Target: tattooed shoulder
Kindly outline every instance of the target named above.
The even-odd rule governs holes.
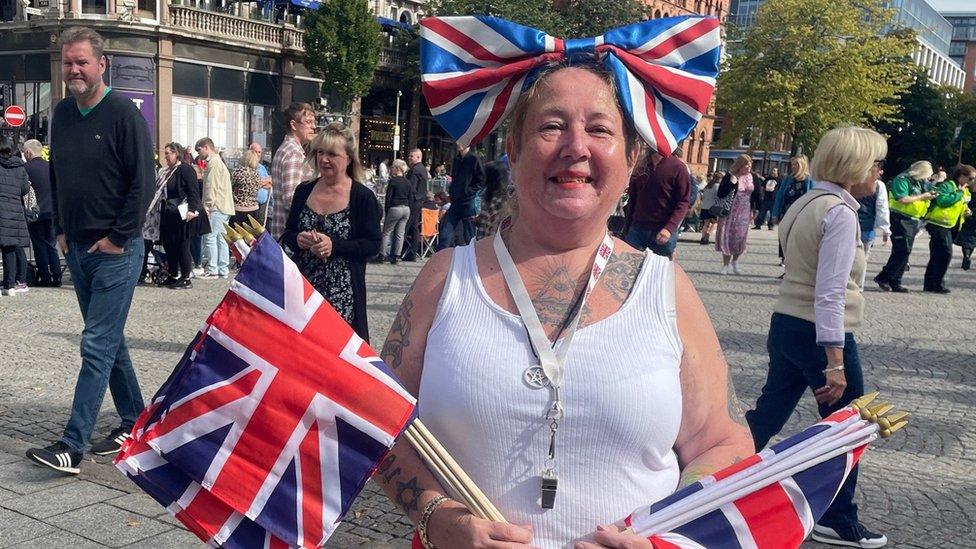
[[[645,254],[638,252],[622,252],[613,256],[605,272],[601,278],[601,282],[606,290],[616,301],[623,303],[627,298],[632,290],[645,258]]]

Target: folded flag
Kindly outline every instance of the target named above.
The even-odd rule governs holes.
[[[385,364],[312,287],[271,237],[263,233],[249,248],[240,248],[247,256],[231,287],[134,427],[131,437],[116,459],[116,466],[207,543],[229,547],[320,546],[329,538],[376,467],[414,415],[415,399],[398,383]]]
[[[782,549],[799,547],[829,506],[868,445],[879,436],[886,437],[906,425],[905,412],[888,415],[892,407],[888,404],[868,405],[878,394],[874,393],[861,398],[805,430],[721,471],[700,480],[649,506],[637,510],[623,521],[638,535],[646,537],[659,549],[739,549],[745,547],[761,549]]]

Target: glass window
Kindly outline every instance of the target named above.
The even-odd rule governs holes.
[[[204,99],[174,96],[172,100],[172,137],[174,141],[192,149],[197,140],[208,135],[208,101]]]
[[[247,102],[260,105],[276,105],[279,103],[278,96],[278,76],[260,73],[251,73],[248,75],[247,92]]]
[[[107,14],[107,0],[82,0],[82,13],[89,14]]]
[[[268,155],[270,152],[272,128],[273,108],[271,107],[253,105],[249,107],[250,113],[250,133],[248,141],[248,145],[255,143],[261,144]],[[269,158],[261,160],[271,160]]]
[[[157,4],[156,0],[137,0],[137,10],[139,11],[139,15],[146,18],[155,19],[156,17],[156,10]]]
[[[246,93],[245,78],[247,73],[242,71],[213,67],[210,74],[210,98],[239,102],[244,102]]]
[[[295,79],[293,85],[293,101],[312,102],[317,98],[321,96],[321,84],[316,81],[312,81]]]
[[[208,76],[207,67],[200,65],[179,62],[175,62],[173,73],[173,91],[174,95],[178,95],[204,98],[208,97]]]
[[[110,59],[110,85],[114,88],[151,91],[155,91],[155,64],[154,59],[112,55]]]

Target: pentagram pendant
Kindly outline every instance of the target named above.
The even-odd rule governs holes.
[[[528,367],[523,373],[523,380],[526,385],[533,389],[541,389],[549,386],[550,382],[544,371],[543,366],[538,365]]]

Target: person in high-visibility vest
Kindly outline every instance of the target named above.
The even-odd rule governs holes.
[[[940,183],[936,189],[938,195],[932,201],[932,205],[924,217],[930,237],[930,258],[925,272],[924,291],[945,294],[950,292],[944,280],[952,255],[952,229],[961,225],[965,217],[971,214],[967,206],[971,195],[970,190],[976,180],[976,168],[969,165],[959,165],[953,170],[952,179]]]
[[[921,220],[928,211],[930,202],[938,193],[934,191],[924,191],[924,185],[933,172],[931,164],[927,161],[917,161],[910,166],[909,170],[896,176],[889,187],[889,198],[892,250],[886,265],[874,280],[883,291],[905,293],[910,291],[901,284],[903,274],[908,263],[915,237],[920,228]]]

